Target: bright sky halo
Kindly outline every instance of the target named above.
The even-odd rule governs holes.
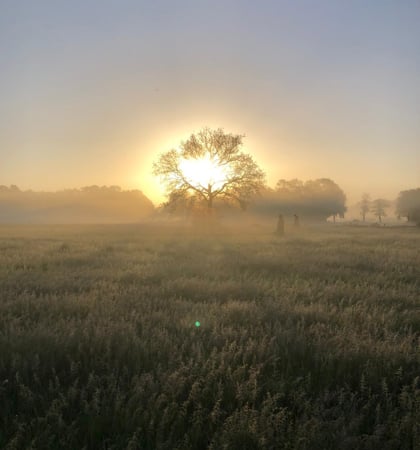
[[[179,166],[187,181],[193,185],[200,185],[204,187],[211,185],[213,189],[217,189],[221,188],[229,176],[227,168],[225,166],[221,166],[219,162],[216,158],[212,158],[207,153],[203,158],[193,159],[181,159]]]
[[[165,188],[152,173],[152,164],[157,154],[175,145],[203,126],[247,134],[244,150],[256,156],[267,174],[268,185],[273,188],[279,179],[303,179],[332,178],[347,193],[349,205],[358,202],[363,192],[368,192],[374,197],[395,198],[399,191],[419,186],[418,107],[420,96],[418,43],[420,10],[418,2],[324,2],[302,1],[268,2],[263,8],[256,2],[212,2],[152,2],[129,2],[131,7],[121,7],[124,2],[75,1],[68,2],[37,2],[36,7],[21,8],[20,2],[0,2],[0,53],[7,69],[0,72],[0,123],[4,125],[0,134],[1,185],[17,184],[23,190],[53,190],[92,185],[119,185],[125,189],[141,189],[156,205],[165,200]],[[251,16],[253,32],[248,31]]]

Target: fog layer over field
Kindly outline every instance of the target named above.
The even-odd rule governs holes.
[[[70,189],[54,192],[45,192],[23,191],[13,184],[11,187],[0,186],[0,223],[33,223],[66,224],[95,223],[129,223],[138,222],[153,213],[154,207],[151,201],[139,190],[124,191],[119,186],[89,186],[79,189]]]
[[[404,229],[334,227],[289,231],[281,238],[263,228],[254,233],[225,229],[211,236],[192,228],[131,226],[73,227],[0,227],[0,448],[56,448],[227,449],[416,449],[420,440],[420,340],[419,286],[420,274],[420,235],[416,227]]]

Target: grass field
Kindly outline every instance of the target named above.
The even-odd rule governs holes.
[[[191,230],[140,226],[0,227],[0,447],[8,449],[242,449],[420,449],[420,229],[406,229],[326,227],[277,238],[268,232],[225,232],[210,236],[199,235]]]

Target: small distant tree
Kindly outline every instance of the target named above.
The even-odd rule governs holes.
[[[371,211],[374,215],[378,217],[378,221],[382,224],[382,218],[386,216],[386,207],[387,209],[390,205],[391,207],[391,202],[388,200],[379,198],[374,200],[373,200],[371,204]]]
[[[216,198],[235,203],[243,208],[264,186],[265,175],[251,156],[241,151],[244,136],[225,133],[222,129],[213,130],[205,128],[195,134],[192,134],[188,140],[180,143],[180,149],[173,149],[160,155],[159,159],[153,164],[153,173],[161,178],[167,189],[168,200],[184,201],[185,197],[190,197],[194,199],[196,204],[203,203],[209,211],[213,208]]]
[[[362,196],[362,198],[359,204],[360,208],[360,213],[362,217],[363,222],[367,221],[366,220],[366,215],[371,209],[371,205],[370,196],[368,193],[364,193]]]
[[[396,204],[396,211],[399,217],[406,217],[408,221],[412,221],[416,222],[419,227],[420,225],[420,188],[417,188],[400,192]]]

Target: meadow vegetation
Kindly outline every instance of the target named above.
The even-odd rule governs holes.
[[[224,230],[209,237],[190,229],[148,225],[107,226],[28,226],[0,227],[0,447],[8,449],[229,449],[420,449],[420,229],[327,227],[276,236],[267,230],[247,231]]]

